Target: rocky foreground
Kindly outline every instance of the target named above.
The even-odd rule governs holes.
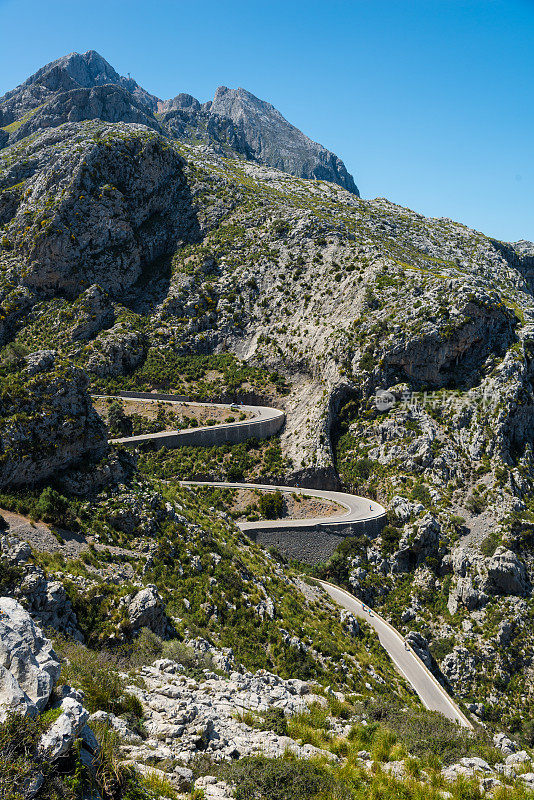
[[[48,639],[19,603],[9,598],[0,598],[0,652],[2,660],[0,687],[0,724],[19,715],[41,716],[49,720],[34,745],[35,754],[21,788],[25,798],[37,797],[52,769],[62,771],[74,758],[99,785],[101,746],[95,733],[102,735],[102,730],[113,730],[120,748],[122,769],[133,768],[140,781],[144,779],[182,791],[195,787],[203,789],[206,797],[234,797],[235,786],[208,774],[195,779],[194,759],[200,752],[215,763],[261,754],[274,759],[291,753],[299,759],[325,759],[327,763],[341,763],[344,759],[331,750],[334,742],[339,753],[340,743],[352,734],[354,722],[364,729],[368,722],[364,717],[343,722],[330,715],[323,749],[268,729],[270,718],[278,728],[297,715],[302,715],[317,706],[328,709],[328,702],[323,694],[313,694],[313,687],[300,680],[284,680],[263,670],[253,674],[235,664],[231,651],[216,651],[204,639],[191,642],[192,647],[210,656],[218,672],[205,669],[198,681],[189,678],[182,663],[163,658],[135,673],[136,681],[124,690],[140,700],[143,716],[143,729],[133,730],[124,718],[103,710],[90,713],[85,707],[85,693],[61,682],[61,662]],[[469,778],[485,793],[516,781],[534,789],[534,765],[530,755],[501,733],[494,737],[495,754],[500,750],[503,759],[490,764],[481,757],[465,757],[441,770],[444,786]],[[378,770],[401,781],[409,776],[409,759],[378,761],[363,749],[356,756],[362,771],[372,775]],[[423,785],[430,777],[423,772],[418,776]],[[264,723],[261,730],[256,727],[263,713]],[[341,704],[346,698],[338,694],[335,698]]]

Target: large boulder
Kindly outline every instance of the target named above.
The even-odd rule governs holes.
[[[133,632],[137,632],[142,628],[147,628],[160,637],[166,638],[172,634],[173,628],[166,614],[164,605],[155,585],[150,584],[128,601],[128,614],[131,626]]]
[[[80,702],[72,697],[66,697],[61,704],[61,714],[42,736],[39,745],[41,751],[49,760],[54,761],[68,752],[83,729],[89,717],[89,713]]]
[[[450,683],[454,685],[471,681],[476,677],[478,668],[476,657],[472,654],[464,647],[459,645],[454,647],[453,651],[446,655],[440,665],[441,671]]]
[[[35,714],[46,706],[53,688],[60,675],[60,662],[49,640],[45,638],[30,616],[16,600],[3,596],[0,600],[0,721],[6,718],[7,713],[13,711],[25,714]]]
[[[471,577],[458,577],[456,584],[450,591],[448,602],[448,608],[451,614],[455,614],[460,604],[464,606],[470,611],[480,607],[486,603],[489,599],[488,595],[476,588],[473,583]]]
[[[414,631],[410,631],[405,638],[406,643],[411,647],[416,654],[429,670],[435,670],[436,665],[429,649],[428,641],[418,632]]]
[[[525,566],[514,552],[503,547],[498,547],[493,556],[487,560],[486,564],[487,572],[487,576],[484,587],[486,591],[491,592],[509,595],[524,595],[528,590],[528,581]]]
[[[436,556],[439,549],[439,539],[441,528],[439,522],[430,514],[428,513],[413,526],[406,526],[405,531],[399,543],[397,551],[394,556],[397,570],[404,571],[417,564],[424,563],[429,556]]]

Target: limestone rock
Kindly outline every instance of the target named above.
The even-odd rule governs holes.
[[[84,372],[60,359],[51,351],[38,351],[27,358],[26,374],[21,373],[21,389],[16,397],[4,394],[0,418],[0,452],[3,456],[0,471],[0,486],[32,484],[42,481],[73,465],[83,457],[99,457],[108,450],[105,426],[94,410],[87,392],[88,379]]]
[[[448,600],[448,608],[451,614],[456,613],[459,603],[463,604],[467,609],[471,611],[478,608],[486,603],[489,599],[488,595],[474,587],[471,577],[459,577],[450,592]]]
[[[167,617],[163,603],[155,585],[150,584],[135,595],[128,603],[128,613],[132,630],[137,631],[144,627],[148,628],[154,633],[163,638],[167,638],[171,635],[173,630],[172,625]]]
[[[71,339],[75,341],[91,339],[94,335],[104,328],[109,327],[112,323],[114,319],[114,310],[108,294],[102,290],[98,284],[95,284],[81,294],[77,302],[77,320],[70,333]]]
[[[427,640],[419,632],[411,631],[406,634],[405,639],[407,643],[414,651],[428,669],[433,670],[436,668],[434,660],[430,652]]]
[[[197,779],[194,784],[195,790],[201,791],[206,799],[207,800],[232,800],[235,795],[232,787],[226,782],[218,780],[215,776],[203,776]]]
[[[357,637],[360,632],[360,626],[358,621],[355,615],[343,608],[340,613],[340,620],[342,624],[350,634],[352,636]]]
[[[475,675],[477,664],[476,658],[463,646],[456,646],[451,653],[447,654],[440,663],[441,671],[449,681],[453,684],[459,681],[470,679]]]
[[[117,296],[139,278],[142,268],[175,249],[181,242],[198,238],[198,225],[183,171],[184,163],[180,155],[164,138],[140,125],[94,121],[64,124],[24,140],[24,154],[32,169],[25,169],[25,193],[18,197],[18,204],[10,209],[6,234],[14,248],[27,262],[23,283],[35,291],[62,291],[74,298],[89,285],[97,283],[112,296]],[[62,192],[62,203],[57,207],[49,200],[58,190]],[[14,171],[21,167],[11,167],[8,180],[16,180]],[[1,155],[9,160],[11,148],[7,148]]]
[[[60,663],[50,643],[18,602],[10,598],[1,597],[0,605],[0,721],[4,719],[8,711],[16,711],[33,714],[43,709],[47,703],[54,685],[60,674]]]
[[[271,104],[261,100],[242,88],[235,90],[222,86],[217,89],[214,99],[209,107],[209,113],[230,119],[243,133],[256,158],[261,162],[303,178],[313,178],[335,182],[352,192],[359,194],[353,179],[347,171],[342,161],[325,148],[312,141],[284,119],[284,118]]]
[[[54,761],[68,752],[84,727],[89,717],[88,711],[75,699],[68,697],[62,701],[61,706],[62,713],[42,736],[39,744],[39,748],[47,759]]]
[[[400,522],[408,522],[410,519],[419,517],[425,510],[423,504],[411,501],[401,496],[397,495],[391,499],[390,506],[393,511]]]
[[[528,582],[525,567],[518,557],[515,553],[503,547],[499,547],[491,558],[487,562],[487,580],[485,584],[486,591],[492,591],[512,595],[521,595],[525,594],[528,588]]]
[[[498,733],[494,735],[493,740],[494,745],[504,753],[504,755],[510,755],[514,753],[518,750],[517,744],[510,739],[503,733]]]

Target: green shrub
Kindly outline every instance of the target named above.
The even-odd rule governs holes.
[[[283,709],[276,708],[272,708],[263,713],[263,717],[261,727],[264,730],[272,731],[281,736],[288,736],[288,724]]]
[[[489,557],[493,556],[497,548],[501,543],[502,537],[497,530],[492,531],[485,537],[480,546],[480,550],[484,556]]]
[[[82,689],[85,694],[85,706],[91,713],[100,710],[127,715],[134,723],[141,720],[143,712],[140,701],[132,695],[125,692],[126,680],[120,675],[115,661],[111,655],[104,652],[96,652],[78,643],[64,643],[60,645],[61,654],[67,659],[62,671],[62,679],[76,688]]]
[[[75,515],[72,510],[68,499],[49,486],[43,488],[35,507],[35,512],[38,517],[43,520],[61,526],[65,526],[73,523],[75,519]]]
[[[473,493],[466,501],[466,506],[468,510],[472,513],[476,515],[480,514],[486,507],[486,503],[482,497],[477,494]]]
[[[109,429],[111,435],[119,437],[132,435],[132,421],[125,413],[121,405],[118,401],[113,401],[108,408],[107,417],[107,422]]]
[[[3,558],[0,558],[0,595],[10,591],[19,583],[22,578],[23,574],[22,568]]]
[[[451,636],[434,639],[430,645],[430,650],[434,658],[439,662],[447,655],[451,652],[454,647],[455,641],[454,636]]]
[[[432,504],[432,498],[429,490],[427,486],[420,481],[415,483],[410,494],[411,499],[419,502],[426,507],[430,507]]]
[[[381,548],[384,553],[391,554],[397,550],[401,537],[401,530],[392,525],[388,524],[383,529],[381,533]]]
[[[36,744],[42,731],[42,726],[39,718],[23,717],[17,714],[13,713],[8,715],[5,721],[0,724],[0,791],[2,800],[23,800],[25,795],[24,788],[39,769],[39,765],[35,763],[36,753]]]
[[[236,788],[235,796],[237,800],[307,800],[327,796],[330,788],[329,774],[320,765],[302,760],[269,759],[262,756],[242,758],[235,763],[223,766],[220,771],[223,778],[235,784]]]
[[[368,710],[369,719],[379,723],[377,731],[383,728],[390,730],[395,736],[398,742],[414,757],[426,758],[433,753],[438,753],[444,764],[450,764],[467,755],[478,755],[490,760],[494,757],[494,749],[488,735],[483,732],[473,737],[470,731],[455,724],[436,712],[425,711],[403,708],[385,701],[373,701],[365,704]]]
[[[94,722],[91,726],[99,743],[99,747],[94,760],[94,766],[97,786],[106,800],[147,800],[151,795],[144,789],[142,779],[133,767],[124,764],[124,756],[120,749],[121,741],[119,736],[110,726],[101,722]]]
[[[267,519],[276,519],[282,517],[284,502],[282,492],[278,490],[271,492],[265,492],[260,498],[259,505],[261,516]]]

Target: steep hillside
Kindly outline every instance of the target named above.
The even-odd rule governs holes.
[[[3,227],[0,261],[4,271],[4,341],[24,349],[57,348],[91,374],[94,385],[171,389],[205,397],[254,392],[284,406],[288,414],[276,470],[284,463],[286,481],[328,487],[340,484],[370,494],[395,509],[389,542],[376,542],[363,560],[377,565],[380,587],[362,585],[374,602],[381,602],[384,586],[402,586],[405,607],[414,606],[418,582],[446,594],[441,618],[434,607],[416,613],[416,626],[433,640],[449,642],[444,673],[465,696],[498,708],[513,695],[517,658],[506,668],[495,650],[494,671],[501,676],[498,690],[461,656],[465,638],[462,613],[481,614],[480,646],[487,647],[491,614],[510,615],[508,597],[524,596],[518,635],[523,647],[532,640],[528,620],[530,554],[528,533],[532,467],[531,323],[534,305],[527,281],[529,255],[448,220],[431,220],[382,200],[364,201],[332,184],[300,180],[247,162],[227,160],[193,147],[179,147],[144,127],[84,122],[35,135],[2,151]],[[188,474],[182,453],[176,452],[171,473],[160,461],[160,474]],[[506,548],[496,568],[487,562],[497,547]],[[207,473],[222,473],[206,454],[202,465]],[[376,392],[387,392],[385,403],[375,404]],[[529,670],[530,656],[521,656],[521,670]],[[468,678],[456,673],[458,659]]]

